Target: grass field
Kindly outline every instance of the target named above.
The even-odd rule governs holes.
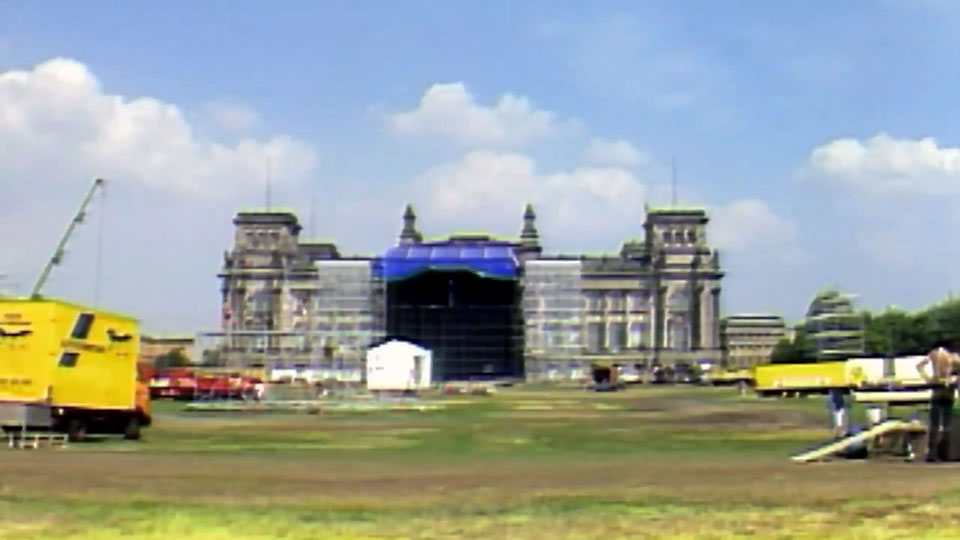
[[[883,461],[842,461],[812,465],[792,464],[789,455],[828,436],[823,400],[759,400],[724,388],[636,388],[618,393],[507,390],[493,397],[447,398],[442,409],[419,412],[330,412],[318,415],[205,414],[182,412],[182,405],[158,402],[155,423],[140,442],[106,441],[73,445],[65,450],[0,451],[0,539],[182,538],[186,539],[559,538],[864,538],[960,538],[960,467]]]

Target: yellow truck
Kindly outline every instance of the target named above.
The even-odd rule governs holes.
[[[823,362],[792,364],[771,364],[756,366],[755,371],[756,391],[762,395],[769,395],[789,393],[812,393],[823,392],[832,388],[862,391],[877,390],[905,390],[930,388],[926,379],[920,372],[920,365],[926,357],[922,355],[915,355],[892,358],[872,357],[852,357],[845,360]],[[930,374],[928,365],[924,370],[928,378]]]
[[[845,361],[824,362],[791,364],[776,364],[760,365],[755,368],[754,375],[756,392],[761,395],[773,395],[797,392],[803,393],[824,392],[833,388],[846,388],[850,386],[848,375],[847,365]]]
[[[129,317],[54,299],[40,298],[0,298],[0,424],[6,430],[51,430],[66,433],[72,441],[83,440],[88,433],[121,434],[128,439],[139,439],[141,428],[151,424],[149,389],[138,380],[137,365],[140,340],[138,321]]]

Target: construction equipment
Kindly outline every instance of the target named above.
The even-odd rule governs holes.
[[[138,379],[139,322],[129,317],[53,299],[26,299],[4,298],[0,300],[0,423],[6,431],[50,430],[67,433],[72,441],[83,440],[87,433],[122,434],[128,439],[139,439],[141,427],[151,424],[149,391]]]
[[[68,226],[68,227],[58,244],[53,254],[42,271],[31,293],[31,298],[37,299],[41,297],[41,292],[48,279],[53,267],[61,263],[64,255],[66,246],[76,226],[83,222],[86,215],[86,210],[90,203],[97,189],[102,187],[104,183],[104,179],[96,178],[83,201],[77,213]]]
[[[28,298],[0,298],[0,424],[12,442],[30,440],[55,439],[53,432],[66,432],[72,441],[83,440],[87,433],[122,434],[129,439],[139,439],[141,427],[151,424],[149,392],[138,376],[138,361],[140,342],[139,322],[133,318],[60,300],[43,298],[42,291],[54,266],[61,264],[66,246],[76,227],[83,221],[92,198],[105,181],[98,178],[93,183],[40,275]]]

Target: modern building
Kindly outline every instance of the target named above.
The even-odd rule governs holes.
[[[812,347],[811,356],[819,361],[843,359],[853,356],[864,355],[865,343],[864,339],[865,323],[864,317],[854,309],[853,295],[845,294],[835,289],[830,289],[817,294],[811,302],[806,315],[804,327],[808,341]]]
[[[527,205],[519,238],[496,238],[486,234],[459,234],[426,241],[417,226],[415,212],[408,204],[397,244],[378,256],[343,256],[332,242],[301,241],[298,219],[291,211],[242,211],[234,218],[235,236],[220,273],[223,312],[222,331],[201,335],[206,348],[216,348],[232,366],[295,366],[343,379],[360,378],[365,350],[387,339],[402,339],[431,349],[435,357],[434,375],[437,380],[481,378],[578,378],[586,375],[592,362],[667,366],[720,361],[720,284],[723,276],[718,254],[707,242],[708,217],[704,208],[647,209],[643,239],[626,241],[617,254],[594,256],[545,253],[540,241],[534,209]]]
[[[721,336],[724,353],[723,364],[730,369],[743,369],[770,362],[774,350],[778,343],[787,337],[787,331],[784,318],[774,315],[752,314],[742,314],[723,318],[721,322]]]

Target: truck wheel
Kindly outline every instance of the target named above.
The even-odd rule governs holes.
[[[67,432],[69,441],[74,442],[82,442],[86,439],[87,429],[85,422],[79,418],[73,418],[68,421]]]
[[[138,417],[132,416],[128,421],[124,430],[124,438],[127,440],[139,440],[141,435],[140,428],[140,422]]]

